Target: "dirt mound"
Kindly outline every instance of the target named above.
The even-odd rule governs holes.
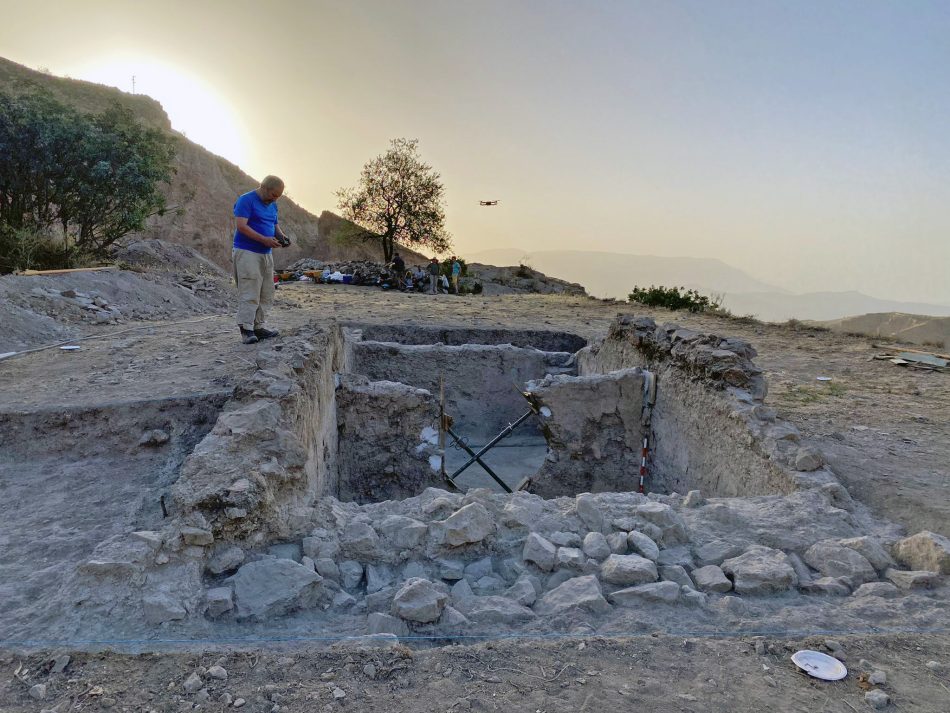
[[[139,320],[175,319],[185,315],[219,312],[229,307],[228,279],[218,270],[212,274],[171,270],[143,272],[117,269],[104,271],[78,272],[50,275],[9,275],[0,277],[0,302],[3,306],[4,328],[0,336],[0,352],[17,351],[80,336],[96,325],[116,324]]]
[[[586,296],[587,292],[582,285],[551,277],[524,265],[501,267],[478,263],[469,263],[469,276],[474,276],[483,283],[486,294],[530,293],[543,294],[562,294],[576,296]]]
[[[191,247],[156,239],[144,239],[119,248],[115,251],[114,256],[118,263],[151,270],[169,272],[187,272],[228,279],[231,274]]]

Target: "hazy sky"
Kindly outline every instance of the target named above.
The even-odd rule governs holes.
[[[419,138],[423,156],[441,172],[447,189],[449,227],[462,254],[488,248],[579,249],[719,258],[793,291],[858,289],[881,297],[950,302],[950,2],[648,1],[609,2],[400,0],[329,2],[178,2],[0,0],[0,56],[62,75],[108,82],[130,91],[133,73],[139,90],[163,101],[177,129],[233,160],[255,177],[274,172],[287,179],[289,194],[313,212],[335,208],[334,190],[354,183],[363,164],[399,136]],[[479,208],[478,199],[501,199],[495,208]]]

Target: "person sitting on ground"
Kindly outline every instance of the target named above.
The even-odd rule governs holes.
[[[265,328],[266,310],[273,303],[274,289],[274,265],[272,249],[289,246],[290,242],[279,226],[277,201],[284,192],[284,181],[277,176],[267,175],[257,189],[239,196],[234,205],[233,214],[236,220],[236,229],[233,239],[232,260],[239,301],[236,318],[244,344],[252,344],[264,339],[276,337],[280,333]]]
[[[404,283],[403,292],[410,292],[413,290],[414,284],[412,275],[411,271],[407,270],[404,276]]]
[[[426,275],[425,271],[418,265],[414,265],[412,276],[415,291],[425,292]]]
[[[440,265],[437,257],[432,257],[428,266],[429,282],[429,294],[438,294],[438,280],[440,272]]]

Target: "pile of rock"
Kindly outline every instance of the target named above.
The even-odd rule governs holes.
[[[542,617],[557,622],[605,615],[619,608],[665,605],[707,607],[709,598],[728,594],[752,597],[786,593],[893,597],[905,590],[934,586],[940,574],[950,571],[950,540],[928,532],[896,542],[892,551],[901,563],[931,568],[925,571],[902,571],[882,544],[869,536],[825,538],[829,533],[854,531],[840,526],[840,510],[802,499],[813,525],[790,528],[788,549],[748,542],[752,532],[743,529],[734,540],[693,541],[689,533],[702,521],[722,520],[724,502],[706,503],[698,494],[649,497],[634,493],[608,493],[547,500],[522,492],[507,496],[476,489],[463,496],[432,488],[413,499],[360,506],[332,501],[319,508],[319,523],[303,541],[250,555],[231,545],[216,550],[207,567],[206,614],[258,621],[301,608],[317,607],[351,615],[365,615],[368,633],[404,636],[413,632],[448,635],[490,627],[518,627]]]
[[[365,260],[357,260],[326,262],[311,258],[304,258],[297,261],[281,272],[291,274],[291,279],[298,280],[308,272],[317,272],[322,273],[328,269],[331,274],[338,272],[344,275],[353,276],[350,284],[366,286],[377,286],[392,275],[384,264]]]
[[[723,337],[713,334],[705,334],[670,323],[658,326],[652,318],[620,315],[612,324],[607,339],[627,341],[635,345],[643,353],[655,359],[670,359],[688,373],[701,377],[712,385],[737,387],[750,392],[756,399],[763,399],[767,392],[767,385],[761,370],[751,360],[758,354],[749,342],[733,337]]]
[[[124,317],[119,308],[110,304],[105,298],[96,293],[86,293],[71,289],[60,290],[37,286],[30,291],[31,296],[41,298],[47,305],[47,313],[51,316],[58,316],[62,312],[69,312],[80,320],[97,324],[116,323]]]

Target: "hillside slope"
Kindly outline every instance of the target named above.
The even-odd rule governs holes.
[[[923,315],[889,312],[869,314],[816,323],[838,332],[861,334],[895,338],[902,342],[946,348],[950,348],[950,317],[936,317]]]
[[[132,95],[117,89],[89,82],[55,77],[0,58],[0,91],[18,93],[41,89],[63,102],[85,112],[100,112],[115,102],[130,109],[144,122],[172,134],[177,142],[175,165],[177,175],[165,192],[169,207],[184,205],[183,214],[171,213],[151,220],[146,230],[133,238],[157,238],[195,248],[223,268],[230,265],[231,241],[234,229],[232,207],[237,196],[256,187],[258,182],[235,165],[203,148],[172,129],[169,119],[160,103],[145,95]],[[333,230],[343,219],[326,210],[318,218],[287,198],[280,200],[280,217],[282,228],[295,242],[290,248],[275,251],[275,260],[280,267],[304,256],[325,259],[381,259],[381,251],[373,244],[341,245],[333,240]]]

